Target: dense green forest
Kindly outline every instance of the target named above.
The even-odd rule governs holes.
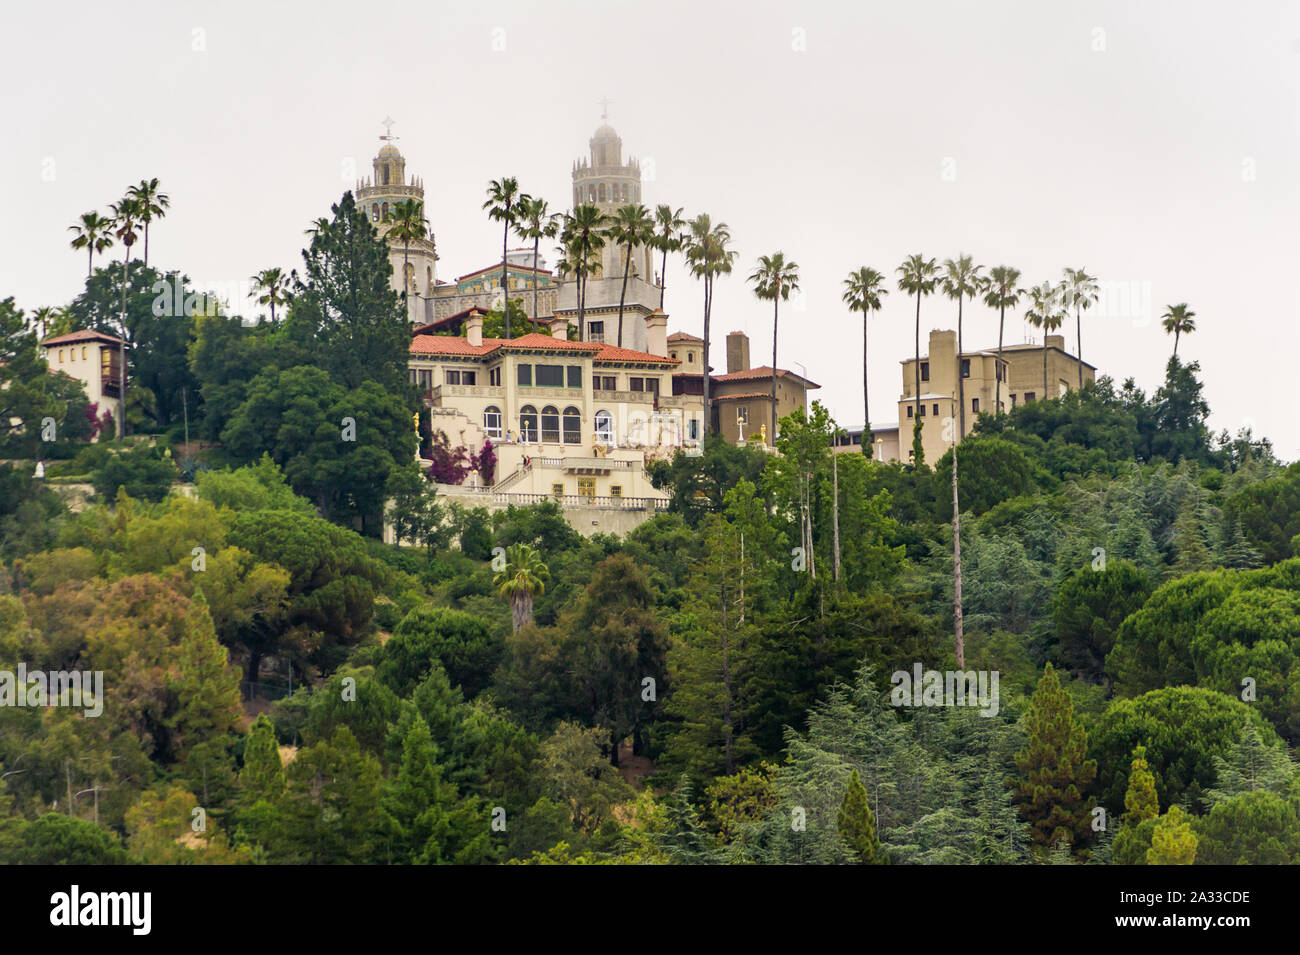
[[[878,863],[1226,864],[1300,862],[1300,781],[1290,754],[1300,737],[1300,467],[1279,464],[1266,440],[1209,432],[1197,365],[1172,357],[1154,394],[1106,378],[1065,396],[982,417],[958,450],[964,670],[999,674],[998,706],[896,706],[893,674],[955,670],[952,454],[917,468],[831,452],[837,425],[819,403],[782,421],[776,454],[707,438],[702,457],[679,456],[652,469],[672,505],[625,537],[580,537],[553,504],[490,513],[443,502],[415,467],[404,309],[387,286],[387,254],[348,196],[317,227],[281,321],[250,326],[207,305],[158,318],[153,283],[170,278],[194,298],[182,275],[133,262],[125,291],[120,268],[93,268],[84,292],[58,316],[67,328],[110,328],[136,345],[126,441],[88,444],[100,415],[34,356],[37,330],[11,299],[0,303],[7,465],[0,465],[0,668],[103,673],[102,716],[67,707],[0,705],[0,861],[24,863]],[[84,481],[98,492],[82,507],[58,489]],[[385,515],[409,546],[382,542]],[[20,423],[57,421],[53,441]]]

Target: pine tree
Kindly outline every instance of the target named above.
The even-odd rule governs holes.
[[[877,859],[879,846],[866,790],[861,781],[858,771],[854,769],[849,780],[837,820],[840,834],[861,864],[873,864]]]
[[[1134,751],[1128,786],[1125,797],[1125,814],[1123,819],[1126,824],[1135,825],[1159,815],[1159,805],[1154,776],[1150,771],[1145,757],[1146,747],[1139,744]]]
[[[1087,739],[1084,728],[1074,720],[1072,700],[1061,687],[1056,673],[1049,662],[1030,702],[1025,724],[1028,739],[1026,747],[1016,755],[1015,762],[1021,773],[1015,784],[1022,817],[1031,824],[1035,846],[1055,846],[1064,841],[1076,844],[1088,836],[1091,816],[1089,803],[1083,795],[1096,775],[1096,761],[1086,759]]]
[[[1295,765],[1284,746],[1269,746],[1265,744],[1256,727],[1247,722],[1237,743],[1233,744],[1227,758],[1214,756],[1218,786],[1207,791],[1205,799],[1210,807],[1225,799],[1230,799],[1243,793],[1265,790],[1283,794],[1295,776]]]
[[[248,805],[263,799],[273,802],[281,796],[285,787],[285,778],[272,723],[265,714],[261,714],[251,728],[244,750],[244,765],[239,780],[244,800]]]
[[[1157,824],[1153,834],[1151,847],[1147,853],[1147,865],[1191,865],[1194,861],[1198,844],[1198,838],[1192,829],[1190,817],[1177,806],[1172,806],[1169,811]]]

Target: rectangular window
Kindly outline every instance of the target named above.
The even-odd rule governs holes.
[[[974,413],[978,413],[980,409],[979,406],[979,399],[979,397],[972,398],[972,410]]]
[[[923,403],[920,407],[920,416],[924,417],[927,413],[926,411],[926,407]]]
[[[560,482],[552,483],[552,494],[556,499],[563,497],[564,491],[564,485]]]
[[[489,384],[492,386],[501,386],[501,370],[500,366],[495,368],[489,369]]]
[[[970,368],[970,359],[963,359],[961,363],[962,378],[969,378],[971,373]]]
[[[629,377],[629,390],[633,392],[640,392],[644,391],[644,379],[640,377]]]
[[[748,424],[748,406],[739,406],[737,414],[739,420],[747,424]]]
[[[1011,407],[1016,407],[1017,401],[1017,396],[1011,393],[1010,398]]]
[[[573,389],[578,389],[582,388],[582,366],[571,366],[566,367],[567,383],[567,387]]]
[[[656,395],[659,393],[659,379],[655,378],[645,378],[645,389],[646,391]]]
[[[603,343],[604,339],[604,325],[603,321],[591,321],[587,323],[587,339],[592,342]]]
[[[457,385],[461,384],[461,372],[458,370],[447,370],[444,372],[445,384],[450,385]]]
[[[687,427],[688,437],[692,440],[698,440],[699,434],[699,421],[693,418],[688,421],[688,429]]]
[[[578,486],[578,494],[592,500],[595,495],[595,478],[579,478],[577,482]]]
[[[1024,400],[1027,402],[1035,400],[1036,394],[1035,392],[1025,392],[1024,395]]]
[[[517,384],[521,386],[532,386],[532,366],[527,364],[519,364],[517,367]]]
[[[433,386],[433,371],[427,369],[418,371],[418,383],[421,389],[426,390],[430,390]]]
[[[612,376],[606,376],[602,378],[602,390],[615,391],[617,390],[617,378]]]
[[[920,368],[920,379],[927,382],[930,380],[930,371],[928,362],[922,362]]]
[[[933,406],[933,415],[938,417],[939,413],[939,406],[936,402]]]
[[[535,366],[535,384],[539,387],[564,387],[564,365],[544,365],[540,364]]]
[[[461,384],[466,385],[477,385],[477,371],[461,371]]]
[[[913,406],[909,405],[907,408],[907,415],[908,419],[913,418],[913,414],[914,410]]]
[[[613,498],[621,498],[622,494],[622,486],[615,484],[610,486],[610,496]]]

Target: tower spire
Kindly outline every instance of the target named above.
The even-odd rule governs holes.
[[[602,108],[602,112],[601,116],[602,122],[608,122],[608,106],[611,101],[606,96],[597,102]]]
[[[386,129],[386,134],[379,137],[382,141],[391,142],[398,138],[391,134],[391,129],[394,124],[395,126],[395,121],[389,116],[384,119],[381,123]]]

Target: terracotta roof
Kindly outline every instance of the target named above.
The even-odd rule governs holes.
[[[649,362],[663,364],[676,365],[680,364],[680,360],[605,344],[595,356],[596,361],[626,361]]]
[[[667,336],[667,342],[673,342],[684,341],[689,342],[702,343],[703,339],[684,332],[679,331]]]
[[[103,333],[91,330],[82,330],[46,339],[39,344],[45,347],[88,341],[100,341],[118,345],[122,344],[122,339]]]
[[[415,334],[409,350],[414,355],[442,355],[464,357],[484,357],[500,350],[539,350],[588,354],[596,361],[624,361],[676,365],[679,361],[665,357],[600,343],[563,340],[539,333],[529,333],[513,339],[484,338],[480,346],[472,346],[464,337],[443,335]]]
[[[720,395],[711,396],[711,400],[717,401],[738,400],[751,400],[762,399],[771,400],[771,396],[770,392],[753,392],[749,393],[744,393]]]
[[[472,306],[457,313],[438,319],[433,322],[413,328],[412,335],[431,334],[433,330],[439,330],[444,326],[458,324],[474,312],[478,312],[486,317],[487,311],[479,306]]]
[[[713,381],[746,381],[773,377],[771,366],[760,366],[749,370],[720,375],[711,376]],[[803,383],[810,388],[821,388],[817,384],[786,369],[777,369],[776,377],[788,377]]]
[[[495,273],[499,275],[501,271],[501,263],[498,261],[492,265],[484,267],[457,277],[458,282],[478,275]],[[532,266],[507,263],[507,273],[511,270],[518,270],[526,272],[535,272],[540,275],[552,275],[551,271],[544,267],[539,266],[535,270]],[[543,258],[539,251],[539,260]]]

